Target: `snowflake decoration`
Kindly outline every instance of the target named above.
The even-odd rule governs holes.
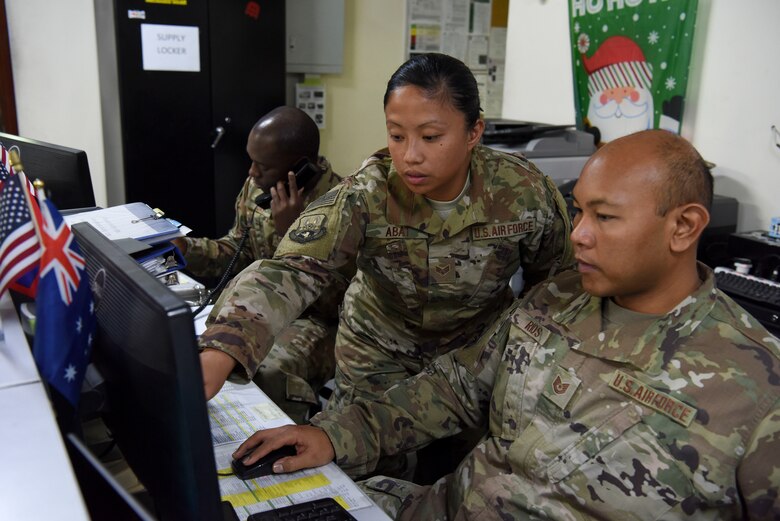
[[[665,86],[667,90],[672,90],[675,88],[676,84],[676,80],[675,78],[671,76],[667,78],[665,82]]]
[[[680,21],[684,21],[686,18],[686,12],[685,14],[684,12],[680,14]]]
[[[590,44],[590,39],[587,34],[583,33],[584,34],[580,34],[577,40],[577,47],[579,52],[584,54],[589,48]]]
[[[577,33],[579,33],[580,29],[580,25],[579,22],[575,22],[574,28],[574,32]]]
[[[608,33],[609,28],[607,24],[604,24],[602,27],[602,31],[606,33],[607,31]]]
[[[659,33],[656,31],[651,31],[648,36],[647,39],[649,44],[653,45],[659,42]]]
[[[636,22],[639,20],[639,16],[638,14],[634,14],[632,17],[633,21]]]
[[[72,382],[75,378],[77,372],[75,368],[72,364],[66,368],[64,377],[68,382]]]

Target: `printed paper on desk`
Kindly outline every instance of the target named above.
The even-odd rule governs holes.
[[[153,244],[169,240],[184,235],[178,227],[167,219],[158,217],[153,209],[143,202],[135,202],[103,209],[66,216],[65,220],[71,226],[80,222],[88,222],[109,239],[114,240],[125,238],[132,238],[149,244]]]
[[[245,481],[230,475],[232,454],[245,439],[258,430],[291,424],[292,420],[252,382],[242,385],[227,381],[218,394],[208,402],[208,412],[210,420],[221,495],[223,500],[230,502],[241,520],[254,513],[310,500],[332,497],[348,510],[355,510],[371,506],[371,502],[358,486],[333,462],[321,467],[281,474],[275,474]]]

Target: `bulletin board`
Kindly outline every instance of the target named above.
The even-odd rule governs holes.
[[[503,97],[505,51],[509,0],[407,0],[407,55],[432,52],[444,53],[457,58],[467,64],[474,74],[480,90],[481,106],[486,117],[501,117]]]

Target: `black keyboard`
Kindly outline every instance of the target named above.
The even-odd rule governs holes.
[[[780,312],[780,283],[757,277],[750,275],[741,274],[731,269],[722,267],[715,268],[716,285],[719,289],[730,295],[745,299],[775,310]]]
[[[313,521],[351,521],[356,519],[350,514],[338,503],[332,498],[323,498],[263,512],[253,514],[248,517],[247,521],[296,521],[300,520]]]

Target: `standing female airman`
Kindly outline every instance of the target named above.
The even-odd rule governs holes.
[[[346,287],[336,342],[336,386],[328,408],[337,408],[356,399],[373,399],[399,380],[418,373],[437,356],[473,343],[514,298],[507,282],[521,267],[528,287],[571,264],[570,229],[565,203],[553,183],[525,159],[479,145],[483,130],[476,79],[461,61],[439,53],[413,56],[392,75],[383,96],[389,148],[367,159],[359,170],[306,209],[288,231],[273,259],[253,263],[223,292],[200,339],[206,394],[213,397],[231,373],[242,379],[251,378],[277,335],[327,288]]]

